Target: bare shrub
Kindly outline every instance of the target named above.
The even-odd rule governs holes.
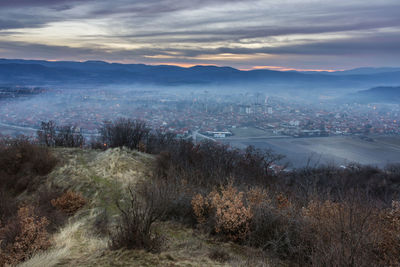
[[[0,229],[0,265],[11,264],[9,265],[14,265],[27,259],[35,252],[46,249],[50,246],[49,236],[46,230],[46,228],[49,223],[46,217],[37,218],[34,212],[34,207],[26,206],[20,208],[16,217],[15,220],[10,220],[5,226]]]
[[[101,138],[96,137],[92,137],[89,141],[89,142],[88,146],[92,149],[106,150],[107,148],[107,144],[102,142],[103,141],[99,139]]]
[[[276,179],[276,174],[270,170],[270,166],[282,157],[269,151],[264,151],[250,148],[245,151],[230,148],[229,146],[219,144],[212,142],[203,142],[196,145],[189,140],[176,140],[174,144],[168,148],[166,152],[162,152],[157,158],[156,169],[156,173],[165,178],[168,174],[187,181],[188,183],[205,189],[211,191],[213,187],[222,185],[228,182],[227,177],[235,177],[235,183],[242,186],[245,185],[265,185]]]
[[[166,201],[164,204],[166,208],[164,219],[169,220],[173,220],[193,226],[196,224],[196,219],[192,209],[191,200],[194,192],[196,192],[196,188],[194,188],[190,185],[184,180],[175,180],[169,179],[167,180],[155,180],[158,185],[163,187],[165,192],[166,198],[165,196]]]
[[[124,146],[131,149],[138,149],[140,142],[144,143],[149,133],[150,129],[147,127],[145,122],[140,120],[133,120],[120,118],[113,122],[105,122],[100,131],[101,138],[101,142],[107,146],[112,148],[117,147],[122,147]]]
[[[85,140],[82,134],[80,129],[76,126],[67,125],[61,126],[57,126],[54,121],[49,121],[47,122],[41,122],[40,128],[37,132],[37,135],[39,143],[40,144],[50,147],[58,146],[61,147],[83,147]]]
[[[152,226],[157,220],[161,220],[164,216],[166,210],[165,203],[168,203],[164,190],[156,184],[149,183],[140,185],[136,189],[132,186],[128,188],[127,197],[124,201],[116,201],[117,208],[120,212],[120,218],[115,230],[111,237],[110,245],[112,249],[128,248],[129,249],[146,249],[147,251],[156,252],[160,250],[164,242],[164,237],[154,230]]]
[[[57,133],[54,141],[55,145],[55,146],[66,147],[83,147],[85,142],[85,139],[81,132],[81,131],[77,126],[73,126],[67,125],[66,126],[62,126],[55,128],[57,129]]]
[[[33,143],[26,138],[22,137],[17,139],[8,139],[0,141],[0,186],[6,188],[14,193],[19,193],[27,189],[33,190],[37,187],[39,176],[43,176],[51,172],[51,171],[56,165],[57,161],[46,147],[39,146]]]
[[[68,191],[63,194],[63,195],[56,199],[51,200],[51,204],[58,209],[69,215],[71,215],[75,213],[80,209],[86,204],[86,200],[82,195],[81,193],[77,193],[69,190]]]
[[[254,208],[253,212],[254,214],[251,222],[248,243],[249,245],[260,248],[267,251],[280,258],[287,259],[304,264],[305,260],[304,260],[307,256],[304,250],[305,243],[308,240],[303,240],[300,234],[302,230],[301,217],[292,209],[281,209],[272,204],[264,203]]]
[[[13,196],[3,188],[0,188],[0,224],[8,220],[8,218],[15,214],[15,212],[17,209],[17,202]]]
[[[264,189],[257,187],[251,189],[246,193],[248,203],[251,204],[253,215],[250,225],[250,229],[247,242],[251,246],[260,248],[271,253],[278,258],[289,259],[300,264],[304,264],[307,256],[304,249],[306,240],[302,240],[300,234],[302,230],[302,219],[295,205],[285,194],[276,192],[268,192]]]
[[[370,266],[374,261],[374,250],[372,244],[376,242],[376,235],[375,228],[379,228],[374,217],[375,211],[371,210],[371,206],[366,206],[361,203],[349,200],[344,202],[333,202],[328,200],[323,202],[311,201],[307,207],[303,209],[303,215],[307,225],[304,229],[305,239],[309,238],[312,243],[310,259],[313,266]]]
[[[171,149],[176,143],[177,141],[176,134],[168,132],[164,132],[158,129],[157,130],[150,132],[150,133],[147,139],[146,146],[146,152],[149,153],[154,154],[158,154],[163,151],[167,151]]]
[[[55,146],[56,132],[56,123],[53,121],[43,122],[42,120],[40,128],[37,132],[38,139],[40,144],[47,145],[45,146],[51,147]]]
[[[285,175],[283,179],[279,180],[280,185],[285,191],[289,191],[296,195],[297,201],[301,205],[305,205],[316,196],[321,199],[325,199],[339,200],[345,196],[350,196],[355,191],[362,191],[375,201],[383,202],[389,206],[393,199],[397,198],[399,192],[400,176],[396,174],[396,169],[395,165],[389,166],[383,171],[375,167],[359,165],[360,164],[351,164],[345,169],[340,169],[334,166],[320,166],[315,168],[307,167],[295,170]]]
[[[92,226],[93,226],[93,232],[97,235],[103,236],[107,236],[110,235],[110,216],[106,209],[105,209],[102,211],[96,216]]]

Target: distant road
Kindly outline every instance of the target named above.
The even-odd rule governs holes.
[[[24,126],[19,126],[15,125],[7,124],[0,122],[0,126],[6,127],[12,129],[24,131],[37,132],[37,131],[39,129],[30,127]]]
[[[198,136],[202,138],[210,140],[214,142],[217,142],[216,139],[210,137],[202,134],[198,132],[198,130],[195,131],[194,130],[191,136],[196,144],[197,140],[197,138]]]
[[[268,136],[248,137],[234,137],[236,136],[225,138],[220,138],[216,139],[202,134],[197,131],[193,131],[193,132],[191,136],[189,136],[189,138],[192,137],[194,141],[198,140],[195,138],[199,137],[210,140],[214,142],[217,142],[218,140],[223,141],[235,141],[252,140],[256,140],[275,139],[282,139],[287,138],[291,139],[294,137],[283,135],[274,135]]]
[[[287,138],[291,139],[295,137],[284,135],[270,135],[272,136],[267,136],[249,137],[234,137],[236,136],[229,137],[224,139],[229,140],[236,141],[243,140],[247,140],[264,139],[278,139]]]

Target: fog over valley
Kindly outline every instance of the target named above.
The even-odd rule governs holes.
[[[71,80],[63,82],[65,71],[75,70],[86,75],[87,64],[106,72],[115,67],[107,63],[67,63],[39,62],[44,65],[71,66],[52,79],[44,74],[38,83],[33,85],[39,76],[28,74],[38,68],[21,60],[21,65],[30,65],[28,72],[19,72],[15,75],[24,75],[24,83],[11,85],[4,83],[0,88],[0,128],[3,135],[15,136],[21,134],[35,136],[42,122],[53,121],[60,125],[75,125],[88,140],[98,135],[98,129],[107,121],[113,121],[117,118],[131,118],[143,120],[153,129],[174,133],[183,138],[192,138],[196,143],[205,140],[229,144],[233,147],[244,148],[250,145],[263,149],[271,149],[287,157],[280,162],[294,168],[309,164],[318,165],[322,164],[345,165],[354,162],[382,167],[389,163],[396,162],[400,157],[399,143],[400,127],[400,87],[388,87],[362,88],[378,75],[395,78],[385,84],[397,84],[396,69],[367,69],[328,74],[289,72],[272,72],[277,78],[270,81],[269,71],[265,71],[265,77],[259,73],[256,82],[240,78],[224,79],[229,72],[241,72],[237,70],[213,67],[205,67],[195,70],[173,67],[173,75],[160,76],[160,80],[151,82],[142,80],[129,83],[125,80],[117,82],[96,82],[89,77],[82,85],[78,83],[80,78],[70,74]],[[155,67],[142,65],[144,73],[164,73],[166,66]],[[338,80],[319,81],[323,76],[342,77]],[[345,80],[358,85],[338,87]],[[119,64],[118,69],[138,68]],[[188,70],[195,78],[185,79]],[[370,83],[374,85],[381,84],[379,79]],[[177,82],[178,74],[183,78]],[[5,65],[14,63],[3,61]],[[11,80],[18,78],[6,76]],[[139,77],[145,76],[142,72]]]

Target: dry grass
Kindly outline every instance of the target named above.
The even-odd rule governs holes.
[[[278,266],[266,258],[257,250],[239,246],[233,243],[223,243],[211,239],[206,235],[198,233],[194,230],[177,223],[168,222],[158,223],[157,228],[167,236],[167,247],[162,253],[156,254],[148,252],[144,250],[132,250],[122,249],[113,251],[107,248],[108,240],[99,238],[88,234],[88,220],[82,220],[69,224],[54,236],[55,247],[45,252],[36,255],[32,258],[19,266],[24,267],[77,266]],[[218,258],[214,259],[210,259],[210,253],[222,248],[229,257],[226,261],[222,262]]]
[[[149,168],[153,161],[153,157],[149,155],[123,148],[117,148],[104,151],[91,150],[73,149],[62,149],[55,149],[54,153],[63,160],[63,165],[51,174],[55,183],[66,186],[74,186],[88,190],[89,185],[93,185],[102,186],[101,182],[106,180],[116,182],[125,185],[135,183],[138,179],[142,179],[148,175],[151,168]]]
[[[41,253],[35,254],[32,258],[25,262],[20,264],[19,266],[24,267],[54,266],[61,263],[62,260],[70,256],[72,252],[71,251],[75,244],[75,237],[78,230],[84,224],[81,222],[74,222],[76,223],[66,225],[60,232],[56,233],[53,237],[53,241],[54,247],[48,250]]]
[[[68,224],[53,236],[53,243],[55,246],[44,252],[37,254],[29,260],[19,265],[22,266],[30,266],[34,267],[38,266],[70,266],[75,263],[79,263],[83,259],[88,259],[100,255],[103,251],[107,249],[107,244],[108,240],[89,235],[89,226],[88,219],[94,215],[89,216],[89,218],[83,218],[75,222]],[[82,264],[77,266],[83,266]]]

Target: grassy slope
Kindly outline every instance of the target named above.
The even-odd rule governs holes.
[[[92,150],[70,149],[55,149],[54,152],[61,161],[56,168],[48,177],[45,186],[52,184],[81,192],[89,201],[85,208],[77,213],[60,231],[53,236],[53,246],[50,250],[36,255],[20,266],[144,266],[266,266],[277,265],[264,258],[257,251],[230,243],[221,243],[194,230],[174,222],[160,222],[156,226],[166,237],[166,245],[161,254],[154,254],[139,250],[122,250],[112,251],[108,249],[108,239],[96,234],[95,222],[102,212],[106,211],[113,218],[117,213],[112,200],[120,197],[121,188],[136,182],[149,176],[153,162],[153,156],[123,149],[113,149],[103,152]],[[228,260],[223,263],[213,260],[209,256],[211,252],[218,248],[222,250],[229,255]]]

